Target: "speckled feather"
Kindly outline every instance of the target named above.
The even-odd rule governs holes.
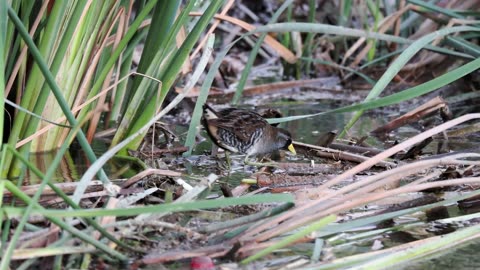
[[[287,131],[271,126],[265,119],[255,112],[236,108],[230,108],[216,111],[207,105],[204,105],[203,123],[213,141],[220,147],[232,152],[237,152],[252,155],[263,153],[267,153],[277,149],[286,148],[291,142],[290,135]]]

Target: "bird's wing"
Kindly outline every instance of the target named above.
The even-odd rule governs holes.
[[[226,112],[222,111],[222,116],[219,118],[208,120],[208,124],[213,126],[217,128],[223,129],[232,133],[242,142],[248,142],[251,138],[255,131],[262,130],[269,124],[262,117],[257,114],[253,112],[242,110],[234,110]]]

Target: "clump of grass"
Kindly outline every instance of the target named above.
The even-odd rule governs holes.
[[[209,233],[222,244],[214,244],[201,254],[212,255],[230,251],[242,263],[249,263],[275,251],[303,242],[313,242],[312,261],[320,260],[320,249],[333,250],[340,233],[350,232],[370,224],[455,202],[478,195],[477,190],[436,203],[349,220],[342,219],[345,213],[387,197],[393,197],[434,187],[480,183],[476,176],[432,182],[423,182],[435,176],[419,178],[419,172],[445,165],[477,167],[478,154],[470,153],[414,162],[367,177],[334,190],[332,188],[413,144],[465,122],[478,119],[479,114],[466,114],[413,137],[367,160],[309,192],[322,195],[308,202],[294,199],[290,194],[269,194],[210,200],[204,200],[212,181],[192,187],[173,202],[149,206],[131,206],[160,189],[155,187],[125,199],[121,205],[114,197],[120,188],[108,178],[102,168],[115,154],[126,155],[128,149],[136,149],[150,126],[178,105],[206,72],[195,106],[185,144],[192,150],[201,116],[201,111],[222,62],[231,49],[245,39],[255,36],[256,40],[233,95],[232,104],[239,104],[261,47],[268,42],[287,65],[294,65],[294,77],[301,79],[313,73],[314,65],[328,65],[346,81],[358,74],[373,87],[362,103],[315,114],[291,116],[269,121],[275,123],[344,112],[356,112],[339,137],[344,136],[366,110],[398,104],[435,91],[477,70],[480,66],[475,38],[479,29],[466,12],[444,8],[425,2],[413,0],[395,10],[381,5],[380,1],[367,1],[365,8],[356,9],[351,1],[339,1],[338,26],[318,21],[316,1],[308,1],[309,11],[305,22],[295,22],[293,0],[283,1],[266,25],[256,27],[226,15],[234,1],[228,1],[217,15],[224,1],[151,1],[114,1],[72,2],[68,1],[42,2],[37,16],[33,16],[37,1],[0,2],[0,49],[6,57],[0,60],[0,86],[5,99],[11,89],[17,88],[18,108],[7,145],[2,147],[0,194],[14,198],[9,205],[2,200],[1,224],[3,252],[0,269],[7,269],[20,260],[19,267],[26,269],[42,256],[56,256],[54,266],[60,269],[65,254],[78,266],[88,267],[96,250],[106,261],[126,261],[132,258],[118,250],[147,253],[146,249],[131,246],[125,238],[144,225],[157,226],[201,238]],[[440,237],[434,237],[377,252],[371,252],[310,265],[314,268],[362,267],[371,268],[403,265],[409,262],[458,245],[476,237],[479,229],[477,225]],[[222,224],[216,232],[160,221],[166,214],[280,201],[285,204],[261,215]],[[71,198],[50,179],[75,136],[92,164],[78,182]],[[214,40],[208,33],[205,38],[204,51],[189,79],[181,71],[193,58],[191,53],[215,17],[213,29],[224,19],[248,29],[240,37],[217,53],[207,72],[204,71],[211,56]],[[440,75],[386,96],[385,91],[395,78],[447,59],[456,59]],[[97,159],[89,144],[102,119],[106,127],[118,127],[109,151]],[[95,175],[103,182],[102,206],[91,209],[81,209],[80,205]],[[59,148],[45,174],[28,161],[29,151],[45,151]],[[25,167],[42,179],[32,197],[21,190]],[[69,209],[50,209],[38,203],[48,186]],[[37,233],[31,242],[40,241],[44,234],[56,235],[57,239],[46,248],[31,248],[23,238],[30,229]],[[387,184],[411,177],[417,178],[416,182],[379,193],[374,190]],[[330,59],[315,59],[314,54],[325,41],[335,46]],[[368,239],[390,231],[405,229],[406,225],[354,235],[358,239]],[[187,85],[169,104],[163,104],[167,95],[178,80]],[[144,46],[137,72],[132,73],[133,51],[142,42]],[[34,213],[54,225],[50,228],[38,228],[29,222]],[[382,67],[386,70],[377,78],[367,72],[370,67]],[[105,229],[114,227],[123,229],[131,219],[135,227],[124,232]],[[281,33],[282,45],[267,33]],[[363,29],[355,28],[353,18],[360,19]],[[168,254],[160,254],[157,261],[169,261]],[[172,191],[166,191],[165,201],[172,201]],[[108,103],[113,108],[109,115],[103,111]],[[52,120],[60,125],[45,124],[42,118]],[[147,256],[140,261],[144,263],[155,261]],[[8,180],[20,175],[18,184]],[[116,219],[124,216],[132,217],[124,222]],[[419,18],[428,18],[432,22],[420,22]],[[281,15],[286,12],[288,18],[283,22]],[[378,253],[390,253],[379,259]],[[299,205],[288,210],[295,201]],[[73,239],[82,243],[73,246]],[[130,80],[129,73],[138,75]],[[78,260],[73,254],[83,254]]]

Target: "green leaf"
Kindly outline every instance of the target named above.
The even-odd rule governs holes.
[[[260,195],[256,195],[230,198],[226,198],[214,200],[204,200],[189,202],[185,202],[146,206],[140,207],[133,207],[125,209],[89,209],[67,210],[58,210],[36,209],[35,213],[49,217],[80,217],[121,216],[132,216],[147,213],[168,213],[190,211],[205,209],[211,209],[229,206],[240,205],[247,205],[263,203],[284,202],[294,202],[294,197],[290,194],[264,194]],[[9,216],[22,215],[24,214],[24,208],[6,207],[4,210]]]

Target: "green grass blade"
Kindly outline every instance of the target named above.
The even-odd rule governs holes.
[[[111,145],[116,145],[127,136],[132,131],[132,127],[136,121],[144,122],[149,120],[152,116],[149,111],[146,114],[145,109],[151,100],[155,100],[156,106],[153,108],[155,112],[161,105],[159,96],[161,91],[158,90],[158,84],[146,78],[135,80],[131,90],[132,94],[127,98],[128,104],[123,117],[119,125]],[[172,56],[176,49],[176,37],[181,28],[187,23],[188,13],[193,9],[195,1],[189,1],[189,3],[184,7],[161,44],[160,49],[156,51],[148,66],[144,74],[157,78],[162,79],[166,68],[173,61],[177,61]],[[127,155],[126,149],[122,149],[119,155]],[[148,31],[156,31],[154,28]],[[138,80],[138,88],[135,84]]]
[[[336,219],[336,215],[330,215],[320,219],[320,220],[309,225],[305,228],[293,234],[282,239],[277,243],[274,244],[267,248],[262,250],[255,254],[241,261],[241,264],[245,264],[249,263],[270,253],[277,249],[284,247],[317,230],[321,229],[330,223],[334,222]]]
[[[38,101],[46,99],[49,93],[40,91],[45,80],[40,65],[35,62],[30,70],[20,102],[21,106],[37,114],[41,114],[43,108]],[[60,28],[61,21],[58,15],[66,10],[68,2],[56,2],[51,9],[51,14],[46,21],[46,25],[43,29],[43,34],[38,46],[34,45],[38,53],[37,55],[33,54],[34,59],[39,55],[44,59],[44,63],[49,62],[51,54],[53,50],[54,36],[56,36]],[[29,124],[31,117],[22,112],[16,115],[9,137],[9,143],[13,145],[25,134],[26,129],[34,128]],[[23,23],[10,6],[8,9],[10,20],[17,30],[20,38],[24,40],[28,47],[31,47],[25,38],[32,40]],[[3,175],[7,175],[15,177],[20,174],[19,169],[20,165],[12,159],[7,159],[6,168],[2,172]],[[24,153],[28,152],[27,147],[24,147]],[[16,19],[11,18],[13,13]]]
[[[0,234],[1,239],[0,240],[0,246],[5,247],[10,235],[10,230],[9,230],[11,223],[12,222],[8,219],[3,219],[4,215],[3,211],[0,211],[1,212],[2,220],[5,220],[5,222],[1,222],[0,227],[1,227]],[[5,168],[6,156],[7,151],[8,150],[4,149],[6,144],[2,144],[2,150],[0,153],[0,168]],[[2,184],[3,188],[6,184],[2,182],[0,177],[1,186]],[[2,200],[0,204],[1,204],[3,208],[3,200]],[[3,193],[4,195],[3,191],[1,194],[2,198],[3,199]]]
[[[180,94],[158,114],[143,126],[137,133],[133,134],[107,151],[98,159],[96,163],[93,163],[83,175],[79,182],[79,187],[82,186],[82,188],[77,188],[73,196],[74,201],[78,202],[85,190],[87,185],[91,180],[95,174],[98,169],[100,168],[110,159],[117,153],[136,138],[138,136],[145,132],[157,121],[172,109],[187,95],[188,91],[187,91]],[[207,42],[205,52],[200,61],[196,71],[195,70],[194,75],[187,86],[193,88],[208,62],[208,58],[209,58],[212,52],[212,48],[214,41],[214,36],[211,36]]]
[[[218,10],[222,6],[224,1],[213,1],[208,7],[200,18],[199,20],[176,53],[173,59],[175,59],[167,69],[164,74],[162,79],[163,84],[162,88],[169,89],[173,83],[177,76],[178,72],[184,63],[193,47],[202,33]],[[161,98],[163,100],[168,91],[163,91]]]
[[[460,37],[453,37],[450,36],[446,37],[447,44],[457,49],[458,50],[465,52],[476,57],[480,57],[480,46],[479,46]]]
[[[299,31],[307,32],[312,31],[328,34],[338,34],[342,35],[364,37],[373,36],[385,40],[408,44],[412,43],[412,41],[392,36],[374,33],[368,33],[364,31],[342,27],[332,26],[319,24],[299,23],[279,23],[260,27],[244,35],[228,45],[225,49],[218,53],[216,58],[209,71],[203,84],[194,110],[187,137],[186,146],[191,149],[183,155],[190,155],[194,143],[193,136],[200,121],[202,105],[206,102],[208,91],[213,81],[213,77],[220,65],[222,60],[235,43],[242,39],[242,37],[253,33]],[[399,96],[393,95],[373,101],[363,103],[345,107],[330,111],[314,114],[273,119],[268,120],[271,123],[278,123],[334,113],[349,112],[359,109],[370,109],[393,104],[400,102],[399,98],[406,97],[413,98],[432,91],[442,86],[466,75],[478,68],[478,63],[477,59],[456,70],[448,75],[443,75],[426,83],[402,92]],[[479,31],[475,28],[466,26],[468,27],[457,27],[456,31]],[[432,50],[446,52],[444,49],[428,45],[426,47]],[[464,57],[473,58],[468,55],[454,52],[450,54]]]
[[[270,123],[278,123],[302,119],[310,117],[322,116],[334,113],[339,113],[350,112],[358,110],[364,110],[382,107],[398,103],[404,101],[426,94],[435,90],[469,74],[480,68],[480,58],[479,58],[434,79],[401,92],[384,97],[374,100],[357,104],[344,107],[321,113],[272,119],[267,120]]]
[[[364,69],[368,67],[384,61],[386,61],[392,57],[402,53],[403,51],[403,49],[399,49],[399,50],[394,51],[380,56],[377,58],[362,65],[356,69],[357,72]],[[351,72],[344,77],[344,80],[346,80],[352,76],[355,73]]]
[[[317,63],[334,67],[334,68],[339,69],[345,70],[357,75],[358,76],[362,78],[368,83],[372,85],[375,85],[376,81],[372,79],[367,75],[352,68],[348,67],[342,66],[336,63],[319,59],[310,58],[306,57],[301,57],[300,60],[308,61],[313,63]]]
[[[166,46],[168,39],[163,37],[167,37],[171,35],[176,35],[175,31],[171,32],[177,11],[181,3],[179,0],[172,0],[168,1],[159,1],[156,5],[154,9],[152,18],[140,61],[137,70],[138,73],[148,74],[147,70],[150,65],[159,63],[152,63],[155,58],[155,56],[159,50],[166,50]],[[145,79],[141,77],[135,77],[133,82],[132,89],[137,89],[140,83],[140,80]]]
[[[405,32],[407,29],[413,25],[418,21],[423,18],[420,13],[414,12],[409,12],[409,16],[406,19],[402,20],[401,27],[400,25],[400,30],[401,32]],[[431,0],[426,3],[428,3],[433,4],[439,1],[437,0]]]
[[[3,197],[5,190],[5,185],[4,181],[0,181],[0,210],[3,206]],[[5,217],[3,211],[0,211],[0,220],[5,220]],[[2,228],[3,222],[0,222],[0,232],[2,232]],[[2,240],[2,248],[4,243]]]
[[[37,168],[27,159],[17,151],[13,147],[9,145],[5,145],[6,151],[10,151],[17,158],[34,174],[40,179],[44,179],[47,177]],[[130,247],[117,239],[107,231],[94,220],[90,218],[86,218],[84,221],[90,225],[98,231],[104,236],[108,239],[117,244],[125,248],[129,248]],[[67,195],[59,188],[55,184],[48,181],[47,184],[66,204],[74,209],[80,209],[80,206],[77,204]]]
[[[190,156],[192,152],[195,141],[195,136],[197,132],[197,127],[199,126],[201,119],[203,110],[202,108],[206,101],[208,97],[209,90],[211,86],[223,59],[226,55],[231,46],[227,46],[225,49],[218,53],[217,52],[216,58],[212,65],[211,65],[200,90],[193,112],[186,138],[185,145],[189,150],[182,155],[185,156]]]
[[[174,54],[172,59],[174,59],[166,69],[160,78],[162,82],[162,88],[159,99],[151,98],[148,103],[144,108],[142,113],[143,117],[134,122],[128,134],[130,135],[136,132],[148,122],[155,113],[156,109],[162,104],[168,92],[177,78],[178,73],[196,42],[224,1],[215,1],[210,3],[210,4],[178,50]],[[122,154],[128,149],[137,149],[141,142],[143,136],[137,138],[127,145],[127,147],[122,150]]]
[[[384,18],[380,11],[380,5],[379,0],[376,0],[376,3],[373,3],[372,0],[367,0],[367,5],[369,9],[371,14],[373,14],[374,19],[374,23],[372,31],[377,33],[379,22]],[[376,50],[377,48],[377,43],[378,43],[376,39],[368,39],[368,45],[372,44],[367,56],[369,62],[370,61],[374,59]]]
[[[445,15],[452,18],[462,19],[466,19],[465,17],[458,14],[451,9],[443,8],[435,4],[417,0],[408,0],[407,2],[417,5],[431,11]]]
[[[236,91],[232,100],[232,104],[237,104],[239,101],[243,92],[246,83],[251,69],[256,58],[259,50],[267,34],[268,33],[262,33],[259,37],[254,47],[253,47],[243,71],[240,78],[238,82]],[[288,6],[290,6],[293,1],[291,0],[286,0],[274,14],[269,22],[269,23],[273,23],[277,21],[279,17]]]
[[[114,51],[112,52],[110,57],[96,77],[96,81],[91,88],[87,97],[89,99],[98,94],[104,83],[111,69],[119,59],[124,50],[127,46],[132,38],[134,37],[142,23],[149,14],[154,7],[158,0],[149,0],[143,7],[135,19],[132,23]],[[90,106],[87,106],[80,112],[78,118],[83,118],[90,110]]]
[[[42,181],[33,197],[29,200],[27,208],[22,209],[23,215],[20,220],[19,223],[16,227],[15,231],[10,240],[10,242],[3,254],[2,260],[0,264],[0,269],[4,269],[8,268],[9,262],[15,248],[25,225],[33,210],[37,207],[39,198],[42,194],[44,189],[52,178],[54,174],[64,155],[68,148],[68,143],[75,135],[80,129],[79,124],[73,129],[71,130],[69,136],[71,138],[65,141],[57,153],[54,159],[47,170]]]
[[[71,108],[78,100],[78,96],[87,82],[87,78],[91,78],[87,83],[93,83],[95,76],[88,76],[88,72],[92,69],[91,65],[95,65],[96,69],[101,69],[105,61],[109,56],[111,48],[109,47],[103,48],[97,52],[95,48],[96,45],[95,40],[102,41],[107,31],[108,25],[114,24],[114,14],[119,12],[118,4],[110,0],[92,2],[85,14],[83,14],[85,7],[81,6],[73,9],[75,13],[73,18],[77,21],[68,22],[67,28],[73,28],[74,31],[63,34],[58,38],[65,48],[58,48],[55,54],[54,58],[61,58],[62,70],[56,77],[63,94]],[[52,128],[39,138],[33,141],[31,148],[34,152],[46,151],[57,149],[66,135],[64,130],[59,128]],[[57,105],[42,107],[43,115],[49,116],[53,119],[57,119],[63,116]],[[55,104],[55,100],[50,94],[47,101],[48,105]],[[96,53],[101,53],[100,61],[94,60]],[[64,16],[69,17],[71,8]],[[75,1],[72,3],[86,3],[83,1]],[[96,114],[93,117],[93,121],[100,115]],[[81,22],[79,19],[82,14],[83,16]],[[62,41],[67,38],[67,42]]]
[[[369,101],[378,97],[383,91],[386,87],[391,81],[411,58],[415,55],[422,49],[431,42],[439,37],[454,33],[465,31],[480,31],[480,29],[472,27],[461,27],[454,27],[442,29],[435,32],[422,37],[414,42],[408,47],[403,52],[400,56],[395,59],[395,60],[384,73],[369,93],[365,99],[365,101]],[[358,111],[347,124],[341,134],[337,137],[341,139],[356,122],[360,117],[363,113],[363,111]]]
[[[20,34],[29,47],[31,53],[39,67],[45,77],[45,79],[49,85],[67,119],[72,126],[76,126],[77,122],[60,90],[48,68],[47,64],[46,64],[32,39],[20,20],[13,10],[9,6],[8,13],[9,17],[11,18]],[[85,136],[81,129],[77,134],[77,138],[82,148],[85,152],[88,158],[92,162],[96,162],[96,157]],[[98,171],[98,177],[105,183],[109,182],[108,178],[105,173],[103,169]]]
[[[340,3],[340,7],[339,12],[340,10],[339,19],[340,19],[339,24],[342,26],[348,25],[347,24],[350,17],[353,4],[352,2],[354,1],[350,0],[342,0]]]
[[[415,41],[391,35],[377,33],[356,29],[338,26],[323,24],[299,23],[277,23],[269,25],[260,26],[245,35],[257,33],[270,32],[280,32],[278,33],[294,31],[305,32],[310,32],[326,34],[344,36],[355,37],[374,38],[380,40],[399,43],[400,44],[410,44]],[[470,59],[474,59],[474,57],[470,55],[426,44],[425,49],[444,54]],[[451,27],[457,30],[452,32],[478,31],[478,28],[467,26],[462,26],[458,27]]]
[[[4,102],[5,98],[4,93],[5,95],[5,59],[6,55],[5,51],[5,45],[7,30],[7,14],[8,6],[6,1],[0,1],[0,54],[1,52],[0,59],[0,117],[0,141],[4,142],[3,141],[4,131],[4,112],[5,114],[4,108],[5,104]]]
[[[480,225],[477,224],[471,227],[461,229],[457,231],[447,234],[435,239],[434,241],[424,241],[424,243],[420,245],[408,248],[408,249],[395,252],[382,256],[379,258],[374,258],[363,264],[359,265],[357,269],[383,269],[387,267],[404,265],[411,262],[416,259],[423,258],[428,255],[444,250],[447,248],[451,249],[457,243],[463,242],[466,240],[471,241],[477,239],[480,232]],[[477,237],[472,239],[475,234]]]
[[[307,58],[311,58],[314,46],[314,38],[315,34],[313,33],[307,33],[302,51],[302,56]],[[316,16],[316,0],[309,0],[308,3],[309,6],[308,13],[307,21],[311,23],[315,23],[316,21],[315,14]],[[304,74],[309,75],[311,74],[312,61],[308,61],[302,65],[305,69]],[[296,66],[300,66],[298,62]]]
[[[213,75],[217,72],[222,60],[235,43],[242,39],[245,35],[249,35],[254,33],[298,31],[306,32],[310,31],[327,34],[336,34],[349,36],[370,37],[407,44],[413,43],[413,41],[393,36],[375,33],[369,33],[364,31],[342,27],[319,24],[299,23],[279,23],[259,27],[254,30],[242,36],[230,44],[223,50],[219,52],[207,75],[199,95],[196,106],[194,110],[193,117],[197,114],[201,115],[201,106],[205,103],[209,88],[213,80]],[[370,109],[393,104],[403,101],[405,97],[413,98],[427,93],[456,80],[478,69],[478,58],[465,65],[419,86],[403,91],[398,95],[396,94],[383,98],[375,100],[341,108],[327,112],[298,116],[270,119],[268,123],[278,123],[334,113],[349,112],[362,109]],[[444,35],[450,33],[468,31],[479,31],[478,27],[460,26],[441,30]],[[192,130],[198,126],[200,119],[192,118],[188,134],[193,134]],[[434,51],[447,53],[442,48],[426,45],[424,47]],[[447,52],[450,54],[469,58],[473,57],[462,53],[452,52]],[[186,146],[191,148],[193,145],[189,140]],[[428,36],[438,34],[438,31]],[[190,155],[191,151],[184,154]],[[386,75],[391,76],[391,74]]]
[[[57,39],[60,40],[58,47],[55,52],[49,69],[53,77],[57,76],[60,66],[64,60],[67,49],[84,8],[86,4],[82,1],[78,1],[72,8],[73,11],[67,27],[64,33],[60,35]],[[58,139],[54,139],[41,142],[39,146],[37,140],[33,141],[35,145],[30,145],[33,143],[29,143],[21,147],[21,152],[24,153],[29,152],[32,148],[35,151],[45,151],[57,148]],[[50,96],[50,92],[49,85],[44,82],[41,88],[39,97],[36,100],[33,111],[42,114],[45,110],[47,102]],[[40,118],[29,117],[28,125],[22,135],[23,139],[35,133],[38,129]],[[52,112],[43,114],[47,116],[51,119],[55,119],[61,116],[62,111],[55,107],[54,114]],[[65,89],[61,87],[63,95],[66,95]],[[50,148],[53,143],[54,147]],[[58,83],[62,85],[62,82]],[[51,99],[54,103],[53,99]]]
[[[275,202],[292,203],[294,202],[294,197],[290,194],[263,194],[261,195],[256,195],[230,198],[226,198],[214,200],[202,200],[190,202],[182,202],[156,205],[152,205],[140,207],[134,207],[123,209],[81,209],[73,211],[71,210],[62,210],[36,209],[36,214],[40,214],[49,217],[65,218],[66,217],[90,217],[111,216],[115,216],[119,217],[124,216],[133,216],[148,213],[169,213],[189,211],[204,209],[211,209],[236,205],[247,205],[263,203],[271,203]],[[5,207],[5,212],[10,216],[24,215],[25,213],[24,208],[9,207]]]
[[[452,197],[447,200],[425,205],[410,208],[387,213],[377,215],[369,217],[360,218],[350,221],[345,222],[340,224],[334,224],[330,226],[327,226],[324,230],[316,232],[316,237],[324,237],[338,233],[355,229],[364,226],[377,223],[383,221],[407,215],[417,212],[425,211],[432,208],[437,207],[443,206],[451,204],[455,204],[459,201],[480,195],[480,191],[476,191],[473,193],[469,193],[464,195]]]
[[[79,230],[72,226],[64,222],[60,219],[55,217],[49,217],[49,220],[53,223],[57,225],[61,228],[67,231],[73,235],[86,242],[91,244],[106,253],[123,261],[127,260],[126,256],[112,249],[108,246],[100,241],[96,240],[88,234]],[[6,188],[11,192],[17,197],[23,201],[28,204],[31,202],[31,198],[27,196],[17,187],[11,182],[7,180],[0,180],[4,182]],[[41,205],[35,204],[35,211],[39,210],[44,209]],[[24,213],[24,209],[22,208],[20,209],[16,209],[20,212]],[[10,268],[0,268],[1,270]],[[0,264],[3,265],[3,259]]]

